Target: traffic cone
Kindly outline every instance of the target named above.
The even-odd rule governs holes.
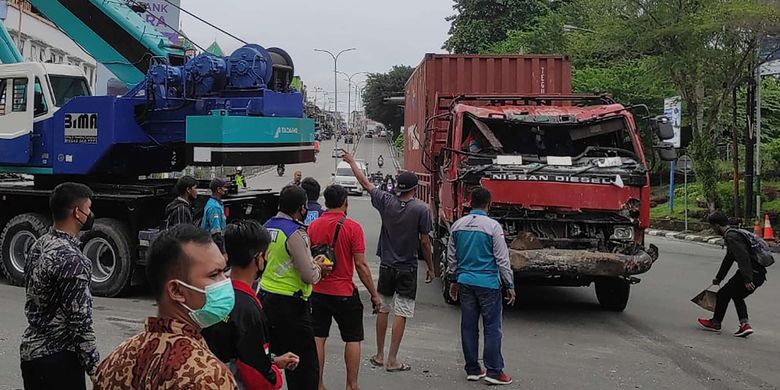
[[[755,221],[754,230],[754,234],[759,237],[762,237],[763,234],[761,225],[759,220],[757,218]]]
[[[766,241],[770,242],[774,242],[775,240],[773,229],[770,222],[768,214],[765,214],[765,218],[763,235],[763,239]]]

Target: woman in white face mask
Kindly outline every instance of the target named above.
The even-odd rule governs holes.
[[[214,383],[218,389],[236,389],[237,385],[230,371],[209,349],[200,333],[202,329],[226,320],[234,307],[235,296],[230,280],[225,275],[226,263],[225,258],[212,240],[210,234],[192,225],[182,224],[165,231],[155,239],[147,255],[147,277],[151,289],[157,300],[158,315],[147,319],[144,331],[123,343],[101,363],[93,380],[95,389],[138,388],[138,383],[145,384],[139,388],[182,388],[201,383]]]

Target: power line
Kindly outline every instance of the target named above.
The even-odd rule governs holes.
[[[179,6],[173,3],[169,0],[164,0],[165,2],[174,7],[194,18],[221,32],[241,42],[246,45],[248,42],[238,37],[215,25],[207,21]]]
[[[191,43],[203,52],[206,52],[206,50],[191,39],[181,31],[175,27],[172,26],[165,22],[165,20],[151,13],[148,13],[159,22],[169,28],[173,31],[178,33],[182,35],[185,39]],[[135,0],[124,0],[131,3],[137,7],[140,7],[146,10],[146,6],[144,4],[140,3]],[[169,1],[165,0],[167,2]]]

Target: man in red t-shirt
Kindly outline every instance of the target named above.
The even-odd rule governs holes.
[[[345,188],[336,184],[328,186],[323,193],[327,210],[307,228],[312,247],[320,244],[332,245],[337,228],[340,224],[334,249],[335,257],[333,271],[314,285],[310,300],[312,308],[312,318],[320,366],[320,389],[324,389],[323,381],[325,345],[333,318],[337,322],[342,339],[345,343],[345,360],[347,373],[346,390],[359,389],[358,378],[361,350],[360,342],[364,339],[363,318],[363,305],[353,280],[355,269],[361,281],[370,294],[375,313],[381,305],[381,299],[375,287],[370,270],[366,262],[364,234],[360,225],[355,221],[346,217],[348,205],[348,194]]]

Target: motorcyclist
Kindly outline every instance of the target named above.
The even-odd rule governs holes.
[[[377,160],[377,164],[379,168],[382,168],[383,166],[384,160],[382,155],[379,155],[378,159]]]
[[[285,169],[285,165],[283,164],[278,164],[277,167],[277,172],[279,176],[283,176],[284,174]]]
[[[392,192],[395,187],[395,181],[392,175],[388,174],[385,178],[384,185],[384,190],[388,192]]]

